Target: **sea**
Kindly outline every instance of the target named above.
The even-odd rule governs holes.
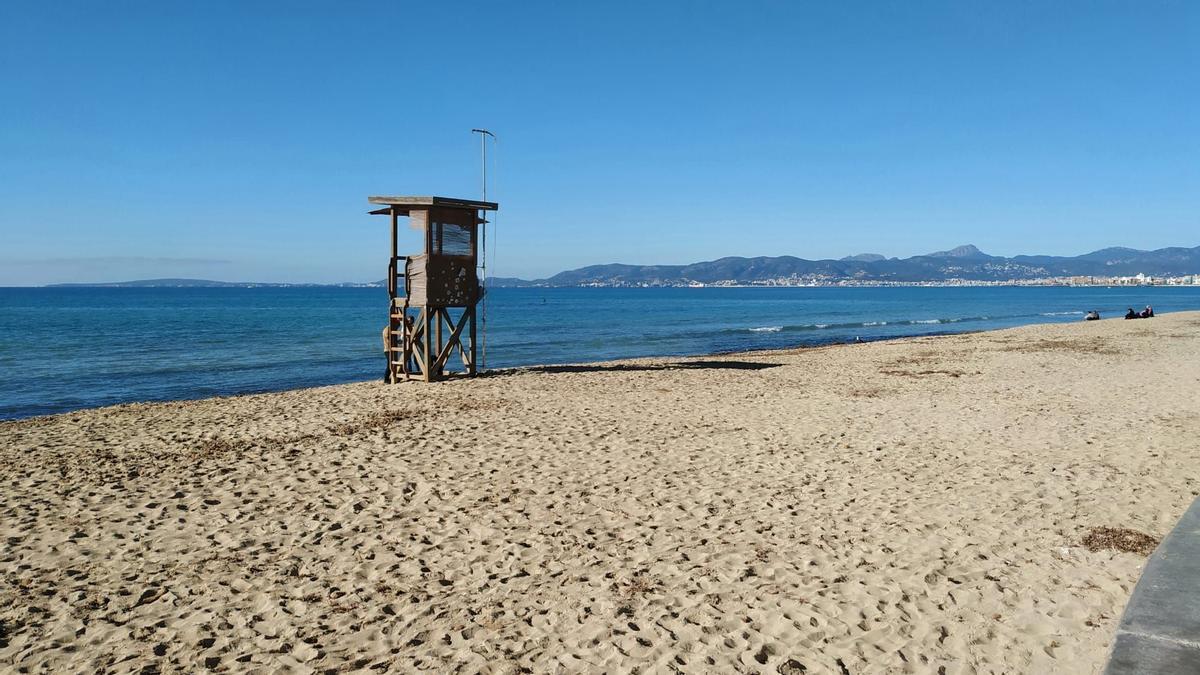
[[[384,369],[380,332],[386,321],[387,291],[377,288],[296,287],[218,288],[85,288],[0,288],[0,419],[15,419],[125,402],[190,399],[381,379]],[[1200,309],[1200,287],[1133,287],[613,288],[495,288],[488,292],[481,338],[486,368],[498,369],[529,365],[590,362],[635,357],[709,354],[993,329],[1026,324],[1081,321],[1088,310],[1098,310],[1104,318],[1121,317],[1129,307],[1154,306],[1156,313]]]

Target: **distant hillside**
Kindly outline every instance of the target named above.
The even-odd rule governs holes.
[[[537,282],[525,280],[513,277],[489,277],[487,280],[487,285],[493,287],[526,287],[538,285]]]
[[[166,278],[160,279],[136,280],[117,282],[79,283],[69,283],[51,284],[46,287],[61,288],[79,287],[98,288],[217,288],[238,287],[242,288],[255,287],[369,287],[382,286],[384,282],[364,283],[354,283],[350,282],[334,284],[288,283],[231,282],[197,279]]]
[[[924,257],[937,258],[951,258],[981,260],[990,259],[993,257],[984,253],[972,244],[964,245],[945,251],[941,251],[928,254]]]
[[[938,282],[950,280],[1000,281],[1077,276],[1129,276],[1141,273],[1156,276],[1182,276],[1200,273],[1200,248],[1172,247],[1149,251],[1117,247],[1107,248],[1074,257],[1027,255],[1011,257],[991,256],[968,244],[947,250],[901,259],[866,253],[835,260],[809,260],[792,256],[728,257],[685,265],[642,265],[614,264],[594,265],[558,273],[546,279],[530,280],[508,277],[492,277],[487,281],[491,287],[654,286],[725,283],[750,284],[771,281],[809,280],[827,282],[850,280],[861,282]],[[167,288],[273,287],[385,287],[385,282],[326,284],[296,284],[237,282],[168,278],[105,283],[77,283],[52,285],[56,287]]]
[[[491,281],[493,286],[682,285],[690,283],[744,283],[803,278],[889,282],[935,282],[956,279],[972,281],[1001,281],[1070,276],[1115,276],[1143,274],[1159,276],[1179,276],[1200,273],[1200,246],[1193,248],[1176,247],[1147,251],[1124,248],[1109,248],[1074,257],[1026,255],[1012,257],[990,256],[971,244],[904,259],[888,258],[875,254],[863,254],[836,260],[808,260],[791,256],[761,257],[729,257],[686,265],[639,265],[617,264],[594,265],[562,272],[548,278],[532,281],[496,278]]]

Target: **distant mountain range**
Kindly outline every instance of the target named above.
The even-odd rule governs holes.
[[[77,287],[104,288],[174,288],[269,287],[274,288],[297,287],[367,287],[382,286],[385,282],[363,283],[353,283],[349,282],[333,284],[294,283],[231,282],[197,279],[175,278],[137,280],[118,282],[80,283],[64,283],[47,285],[48,287],[61,288]]]
[[[1117,247],[1103,249],[1075,257],[1032,255],[1009,257],[987,255],[973,245],[964,245],[952,249],[901,259],[866,253],[835,260],[808,260],[791,256],[761,257],[730,257],[684,265],[638,265],[616,264],[594,265],[559,273],[546,279],[526,280],[511,278],[492,278],[488,283],[493,286],[620,286],[710,284],[717,283],[751,284],[774,280],[799,280],[881,282],[1000,281],[1079,276],[1132,276],[1140,273],[1157,276],[1180,276],[1200,273],[1200,246],[1193,248],[1174,247],[1148,251]]]
[[[1152,275],[1157,276],[1179,276],[1200,274],[1200,246],[1193,248],[1172,247],[1148,251],[1119,247],[1107,248],[1074,257],[1026,255],[1012,257],[990,256],[971,244],[951,249],[902,259],[867,253],[850,256],[837,260],[808,260],[791,256],[761,257],[728,257],[685,265],[650,265],[602,264],[565,271],[544,279],[530,280],[507,277],[491,277],[488,284],[493,287],[651,286],[728,283],[751,284],[773,281],[813,280],[823,282],[850,280],[861,282],[937,282],[955,280],[991,282],[1051,277]],[[327,284],[230,282],[190,279],[153,279],[106,283],[55,284],[54,287],[194,287],[382,287],[385,282]]]

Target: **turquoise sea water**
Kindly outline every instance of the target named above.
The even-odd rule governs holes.
[[[386,320],[386,292],[380,289],[306,288],[134,289],[110,288],[0,288],[0,419],[25,417],[122,402],[194,398],[348,382],[382,377],[383,362],[379,332]],[[908,288],[492,289],[487,303],[487,365],[492,368],[661,355],[698,354],[985,329],[1033,323],[1079,321],[1087,310],[1098,309],[1106,318],[1120,316],[1126,308],[1153,304],[1157,312],[1200,309],[1200,287],[1066,288]]]

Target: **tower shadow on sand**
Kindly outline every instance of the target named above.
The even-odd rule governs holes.
[[[781,366],[783,364],[728,360],[714,360],[710,361],[690,361],[650,364],[631,364],[625,363],[601,364],[559,365],[536,366],[517,369],[521,372],[563,373],[620,372],[634,372],[694,369],[695,370],[742,370],[757,371]]]

